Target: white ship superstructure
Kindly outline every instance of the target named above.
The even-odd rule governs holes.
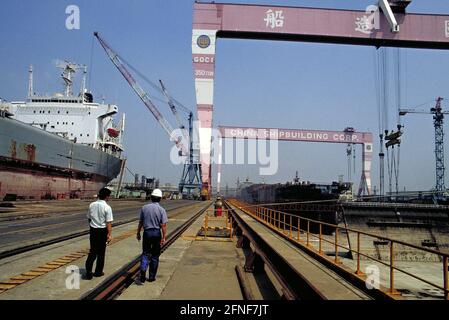
[[[93,95],[85,89],[87,67],[67,62],[63,62],[57,65],[63,69],[62,76],[64,87],[63,93],[39,95],[34,92],[33,77],[33,68],[29,69],[28,95],[26,101],[0,102],[0,120],[3,124],[0,128],[0,197],[10,194],[22,197],[54,197],[55,193],[73,196],[95,194],[99,188],[117,176],[121,168],[123,147],[122,141],[126,117],[122,115],[120,122],[116,125],[112,119],[118,112],[118,107],[113,104],[97,103],[93,101]],[[78,69],[84,71],[78,95],[73,93],[73,76]]]

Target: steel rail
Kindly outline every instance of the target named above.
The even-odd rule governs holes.
[[[296,216],[299,222],[306,221],[308,226],[307,232],[307,242],[304,243],[299,240],[300,231],[297,231],[299,237],[295,239],[285,233],[285,217],[288,216],[292,217],[292,214],[267,208],[262,205],[257,206],[255,209],[249,210],[247,206],[243,206],[236,200],[235,206],[245,212],[253,216],[257,219],[265,224],[277,233],[283,236],[293,244],[305,250],[319,261],[327,264],[332,269],[352,283],[364,290],[366,286],[364,285],[365,279],[360,270],[360,257],[364,257],[388,267],[390,270],[390,288],[383,287],[379,290],[371,290],[370,293],[379,294],[378,298],[392,298],[399,295],[394,287],[394,271],[400,272],[443,291],[444,299],[449,300],[449,273],[447,265],[449,254],[431,249],[422,247],[386,237],[358,230],[331,224],[324,222]],[[394,266],[394,252],[393,248],[394,244],[398,244],[425,252],[437,255],[442,258],[443,266],[443,286],[431,282],[423,277],[416,275]],[[336,254],[334,263],[324,256],[322,251],[318,250],[310,245],[309,238],[310,235],[319,239],[321,245],[322,241],[333,244],[336,248],[342,248],[357,254],[357,271],[353,274],[341,265]],[[343,230],[357,234],[358,241],[357,245],[358,249],[355,250],[315,235],[309,229],[310,223],[317,224],[320,226],[327,226],[337,230]],[[390,246],[390,259],[389,264],[364,253],[360,252],[360,235],[386,241]],[[274,212],[274,224],[265,220],[270,219]],[[281,221],[281,213],[284,217],[284,222]],[[275,218],[279,215],[278,219]]]
[[[289,300],[326,300],[326,297],[311,283],[307,279],[291,266],[291,264],[287,261],[277,252],[263,239],[255,232],[248,225],[234,210],[225,200],[224,205],[230,210],[232,219],[236,222],[238,226],[254,247],[256,252],[267,266],[268,266],[282,287],[282,290],[285,298]]]
[[[110,276],[98,286],[91,291],[82,296],[79,300],[112,300],[119,295],[128,285],[132,283],[139,272],[140,268],[140,255],[138,255],[129,263]],[[169,234],[167,240],[161,248],[161,254],[182,235],[196,220],[199,217],[212,205],[210,203],[201,209],[184,223]]]
[[[62,242],[83,236],[88,235],[90,231],[87,230],[82,231],[70,234],[43,241],[37,243],[16,248],[0,252],[0,260],[17,255],[23,253],[34,250],[51,245],[57,243]],[[138,218],[134,218],[123,221],[117,222],[112,224],[113,227],[115,227],[134,222],[138,220]],[[185,204],[169,209],[168,211],[176,210],[189,205]]]
[[[449,253],[446,253],[432,249],[423,247],[418,245],[412,244],[399,240],[392,239],[386,236],[382,236],[367,232],[355,229],[345,227],[341,227],[337,225],[308,218],[300,217],[301,221],[307,221],[311,223],[320,224],[323,226],[327,226],[336,229],[340,230],[344,230],[356,233],[381,240],[392,242],[405,246],[415,249],[438,255],[449,258]],[[292,214],[277,210],[267,208],[272,212],[279,213],[286,216],[291,216],[295,218],[299,217]],[[256,207],[264,208],[264,205],[259,205]],[[242,209],[247,209],[247,206],[243,206]]]

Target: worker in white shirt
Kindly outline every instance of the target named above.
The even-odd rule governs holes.
[[[111,207],[107,203],[108,200],[111,194],[111,190],[107,188],[102,188],[98,194],[98,200],[90,204],[87,216],[90,226],[90,251],[86,261],[86,279],[90,280],[93,276],[100,277],[104,275],[103,270],[104,266],[106,246],[112,239],[112,226],[113,216]],[[97,259],[95,273],[92,273],[93,263]]]

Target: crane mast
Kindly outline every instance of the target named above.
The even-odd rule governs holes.
[[[410,109],[400,109],[399,114],[401,117],[409,113],[424,114],[433,114],[434,125],[435,133],[435,158],[436,164],[435,168],[436,172],[436,178],[435,189],[438,195],[442,195],[445,190],[445,176],[444,153],[444,134],[443,125],[444,115],[449,113],[449,111],[443,111],[441,105],[443,98],[438,97],[436,101],[436,105],[430,109],[430,111]]]
[[[431,111],[433,114],[435,133],[435,146],[436,168],[436,191],[442,194],[445,190],[445,177],[444,154],[444,135],[443,126],[444,112],[442,112],[441,103],[442,98],[439,97],[436,104],[435,108],[432,108]]]

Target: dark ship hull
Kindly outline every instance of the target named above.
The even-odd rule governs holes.
[[[31,199],[47,199],[93,197],[103,185],[104,186],[118,175],[121,169],[122,159],[110,154],[86,145],[78,144],[57,135],[7,117],[0,117],[0,200]]]

